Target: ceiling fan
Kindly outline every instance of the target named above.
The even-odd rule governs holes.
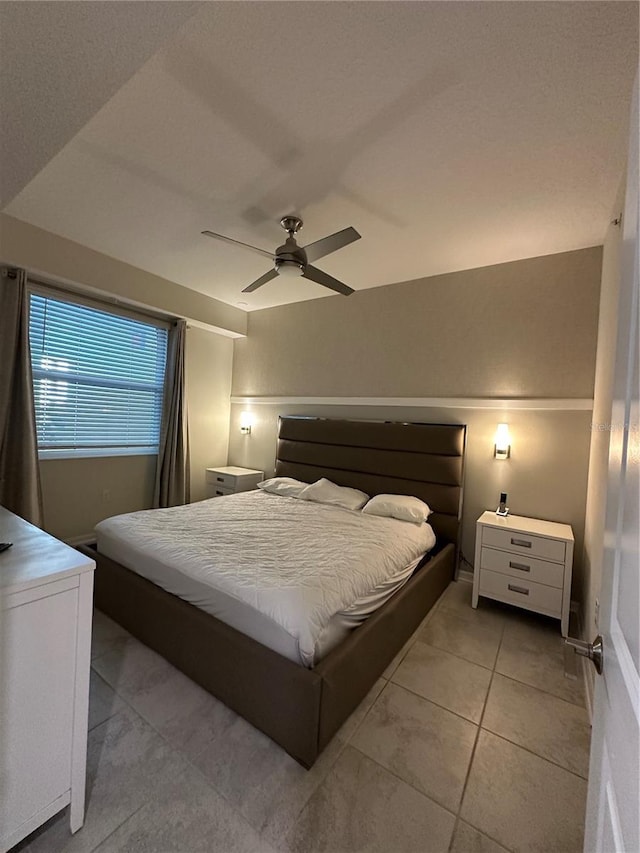
[[[348,245],[362,236],[353,228],[349,227],[303,247],[298,246],[295,236],[303,225],[303,220],[293,215],[282,217],[280,224],[288,235],[284,244],[278,247],[274,254],[226,236],[206,230],[201,234],[246,248],[270,259],[274,264],[274,268],[243,289],[243,293],[253,292],[277,276],[295,277],[300,276],[324,286],[343,295],[350,295],[354,290],[332,276],[315,267],[310,263]]]

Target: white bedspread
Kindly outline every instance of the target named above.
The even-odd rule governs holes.
[[[433,547],[436,538],[429,524],[419,525],[257,491],[252,491],[175,508],[137,512],[106,519],[96,527],[99,549],[101,539],[120,543],[249,606],[285,630],[297,642],[300,658],[307,666],[313,665],[316,645],[334,616],[354,606]]]

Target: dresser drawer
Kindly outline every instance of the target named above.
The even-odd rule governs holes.
[[[529,556],[564,563],[565,559],[565,542],[553,539],[507,530],[484,526],[482,536],[482,545],[508,551],[515,554],[525,554]]]
[[[524,554],[515,554],[482,546],[480,570],[491,570],[515,578],[562,589],[564,584],[564,568],[562,564],[549,562],[534,558]]]
[[[552,616],[560,617],[562,612],[562,589],[556,588],[535,583],[522,579],[517,579],[489,570],[485,570],[480,573],[480,594],[512,604]]]

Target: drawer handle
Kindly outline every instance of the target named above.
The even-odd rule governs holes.
[[[224,478],[222,477],[218,477],[216,478],[217,482],[224,482]],[[513,540],[512,541],[513,543]]]
[[[511,544],[522,547],[531,548],[532,546],[532,542],[527,540],[519,539],[515,538],[511,538]]]
[[[531,568],[529,565],[518,563],[509,560],[509,567],[515,569],[526,572],[530,572]]]
[[[525,595],[529,595],[529,589],[524,588],[510,584],[508,584],[508,590],[521,594]]]
[[[224,493],[222,491],[216,490],[216,495],[221,496],[223,496]]]

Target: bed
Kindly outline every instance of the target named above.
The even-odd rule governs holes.
[[[167,591],[103,553],[96,553],[95,605],[274,740],[305,767],[309,767],[410,636],[454,575],[461,510],[465,439],[464,425],[409,424],[282,416],[279,425],[275,474],[311,483],[324,476],[337,484],[362,490],[371,496],[383,493],[409,494],[424,500],[434,511],[428,520],[437,535],[437,545],[401,588],[379,609],[309,669],[282,650],[282,654]]]

